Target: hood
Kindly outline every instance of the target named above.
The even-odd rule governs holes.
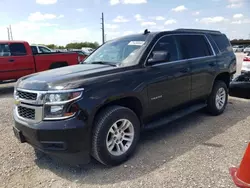
[[[73,89],[81,87],[87,77],[88,78],[108,74],[113,70],[118,68],[107,65],[91,64],[82,64],[78,65],[75,65],[46,71],[29,75],[21,78],[18,81],[16,85],[17,88],[22,88],[22,89],[43,91],[52,90]]]

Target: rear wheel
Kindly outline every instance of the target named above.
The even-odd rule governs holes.
[[[214,115],[218,115],[223,113],[226,107],[228,99],[228,89],[226,84],[225,83],[225,82],[218,80],[219,81],[215,81],[212,92],[211,93],[208,99],[207,110],[208,110],[210,114]]]
[[[92,144],[92,155],[95,159],[104,164],[110,166],[118,165],[124,162],[134,153],[140,134],[140,124],[138,119],[135,113],[131,110],[127,108],[120,106],[110,106],[102,111],[97,117],[93,131]]]

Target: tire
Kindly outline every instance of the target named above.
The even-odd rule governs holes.
[[[92,156],[97,160],[103,164],[109,166],[115,166],[120,164],[124,162],[129,159],[129,158],[134,152],[140,136],[140,123],[135,113],[131,109],[120,106],[110,106],[103,110],[97,117],[95,121],[93,130],[92,135]],[[119,127],[123,120],[127,120],[128,124],[130,122],[131,124],[128,129],[125,129],[123,133],[124,134],[128,134],[128,132],[133,130],[134,134],[133,138],[130,143],[125,140],[121,142],[123,136],[122,133],[115,138],[114,134],[110,132],[111,126],[115,130],[113,126],[116,122],[118,127]],[[118,145],[117,141],[125,145],[126,148],[123,153],[118,154]],[[108,141],[118,139],[110,145],[115,145],[112,151],[109,151],[108,146]]]
[[[208,112],[212,115],[219,115],[223,113],[226,107],[228,99],[228,88],[225,82],[218,80],[216,81],[215,82],[212,91],[209,97],[208,96],[207,108]],[[224,101],[222,105],[222,102],[221,102],[219,107],[218,104],[216,101],[216,96],[219,96],[216,94],[222,93],[223,90],[224,92],[225,98],[222,99],[222,95],[220,95],[221,100],[219,101]]]

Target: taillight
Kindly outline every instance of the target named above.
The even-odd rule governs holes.
[[[242,60],[245,61],[250,61],[250,57],[246,57]]]

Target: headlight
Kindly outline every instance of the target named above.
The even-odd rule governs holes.
[[[74,102],[82,96],[83,89],[77,89],[79,90],[75,90],[56,92],[51,92],[47,94],[46,94],[45,98],[44,115],[44,119],[47,120],[65,119],[70,117],[74,116],[78,109]]]

